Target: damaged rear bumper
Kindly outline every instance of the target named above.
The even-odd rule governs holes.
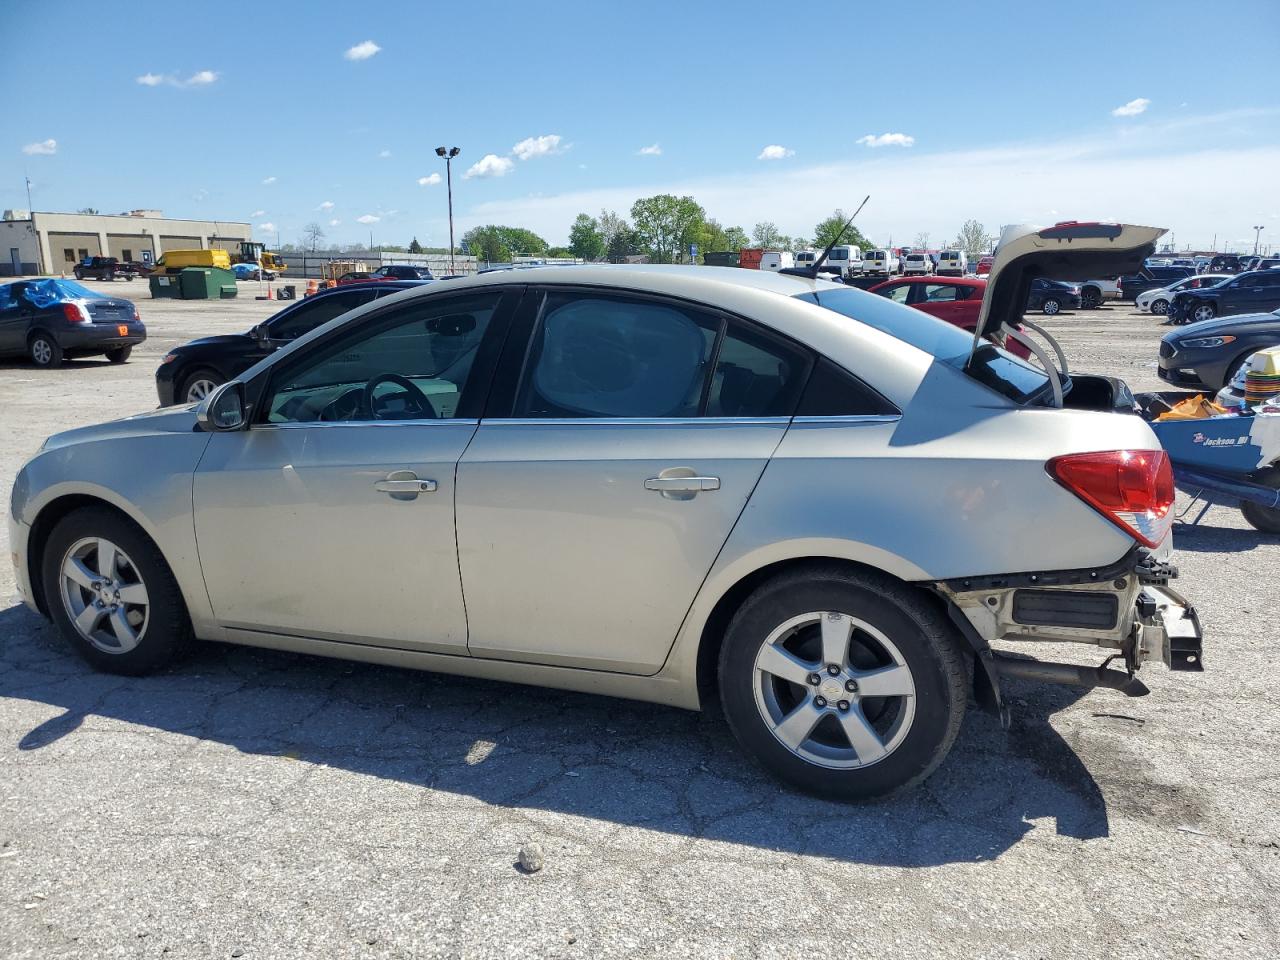
[[[934,588],[947,600],[950,616],[975,649],[986,668],[994,705],[999,706],[999,678],[1009,676],[1086,686],[1107,686],[1135,696],[1147,691],[1135,675],[1146,663],[1160,663],[1172,670],[1202,671],[1202,629],[1194,607],[1168,584],[1178,575],[1175,567],[1136,547],[1114,565],[1096,568],[955,579],[936,583]],[[997,640],[1087,643],[1111,652],[1103,666],[1095,669],[1068,664],[1043,663],[993,651],[989,645]],[[1122,661],[1124,672],[1106,667],[1114,660]]]

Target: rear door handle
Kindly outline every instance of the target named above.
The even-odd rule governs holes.
[[[712,491],[720,489],[720,477],[691,476],[689,477],[661,477],[649,478],[644,481],[645,489],[663,492],[674,492],[695,493],[705,491]]]

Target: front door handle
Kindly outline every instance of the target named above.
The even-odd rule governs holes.
[[[410,471],[395,471],[383,479],[374,482],[374,489],[378,492],[385,493],[398,500],[414,500],[420,493],[433,492],[437,489],[437,481],[419,478]]]

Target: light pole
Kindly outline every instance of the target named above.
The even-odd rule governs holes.
[[[449,235],[450,241],[450,273],[456,275],[456,270],[454,258],[454,230],[452,208],[451,175],[451,160],[461,152],[457,146],[448,148],[442,146],[436,148],[436,155],[446,160],[446,169],[448,200]]]
[[[1254,256],[1258,255],[1259,249],[1259,244],[1260,232],[1264,229],[1264,225],[1256,225],[1252,227],[1255,231],[1255,239]]]

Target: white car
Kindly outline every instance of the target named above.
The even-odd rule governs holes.
[[[1177,281],[1167,286],[1146,291],[1135,297],[1135,306],[1140,310],[1161,316],[1166,315],[1174,295],[1179,291],[1212,287],[1225,280],[1231,279],[1234,275],[1226,274],[1196,274]]]
[[[926,275],[933,272],[933,262],[929,254],[919,253],[909,253],[902,259],[902,271],[904,275]]]
[[[28,607],[51,619],[66,643],[98,669],[132,675],[157,670],[200,638],[470,676],[479,713],[520,682],[697,709],[716,695],[745,754],[791,785],[843,800],[885,794],[920,782],[943,760],[960,730],[969,696],[1005,716],[1001,682],[1011,677],[1141,692],[1145,665],[1200,670],[1200,630],[1192,609],[1169,586],[1173,488],[1168,458],[1144,419],[1116,412],[1128,394],[1116,381],[1058,370],[1039,347],[1040,367],[1006,352],[1031,276],[1069,274],[1078,254],[1135,269],[1162,231],[1134,226],[1102,236],[1053,228],[1006,231],[973,333],[873,293],[803,276],[710,267],[569,266],[493,272],[391,294],[294,339],[194,407],[166,409],[52,436],[14,478],[8,536],[18,587]],[[1007,655],[995,642],[1092,644],[1107,661],[1098,668]],[[150,688],[160,694],[181,676],[160,676]]]

